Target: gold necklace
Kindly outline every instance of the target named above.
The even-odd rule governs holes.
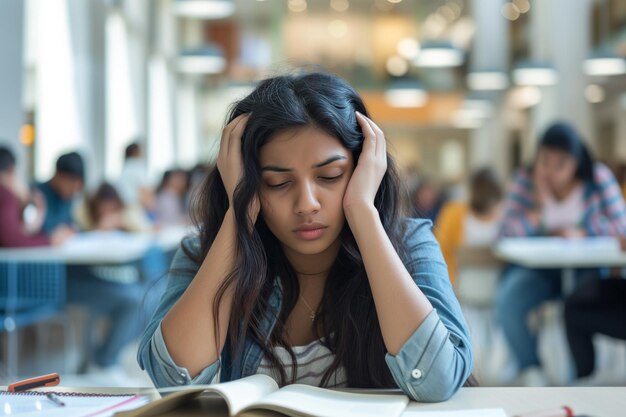
[[[311,307],[302,295],[300,293],[300,297],[304,303],[306,307],[310,310],[311,314],[309,317],[313,323],[315,321],[316,313]]]

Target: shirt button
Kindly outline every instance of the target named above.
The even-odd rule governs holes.
[[[414,379],[418,379],[422,378],[422,372],[421,370],[416,368],[412,370],[411,375]]]

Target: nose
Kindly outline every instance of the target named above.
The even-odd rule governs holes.
[[[305,182],[300,185],[298,195],[295,204],[295,212],[300,215],[305,214],[314,213],[318,212],[321,206],[319,201],[316,195],[315,185],[308,182]]]

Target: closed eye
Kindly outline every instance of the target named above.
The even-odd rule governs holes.
[[[319,178],[325,181],[332,182],[338,180],[342,177],[343,174],[341,174],[336,176],[330,177],[323,177],[325,176],[319,177]]]
[[[277,184],[267,184],[268,187],[274,189],[279,189],[284,187],[290,182],[288,181],[286,182],[285,182]]]

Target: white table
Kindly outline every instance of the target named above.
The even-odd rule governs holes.
[[[618,240],[610,237],[596,237],[577,239],[569,239],[554,237],[534,237],[530,238],[506,238],[499,241],[494,248],[494,256],[503,261],[529,268],[556,268],[561,269],[564,282],[564,290],[567,294],[573,290],[575,269],[580,268],[626,267],[626,252],[621,251]]]
[[[410,403],[408,410],[431,410],[453,410],[495,408],[503,408],[509,417],[522,413],[538,410],[558,408],[565,405],[571,407],[576,415],[586,415],[592,417],[626,417],[626,387],[589,387],[519,388],[515,387],[487,388],[462,388],[450,401],[434,404]]]
[[[406,414],[415,411],[444,411],[491,408],[503,408],[509,417],[519,414],[537,410],[552,409],[566,405],[572,408],[576,415],[586,415],[590,417],[624,417],[626,413],[626,387],[559,387],[541,388],[509,387],[479,387],[477,388],[463,388],[448,401],[439,403],[409,403]],[[134,393],[149,396],[152,400],[160,398],[155,388],[78,388],[55,387],[42,390],[115,394]],[[197,410],[180,411],[163,414],[162,417],[179,417],[207,415]]]
[[[60,247],[43,247],[0,249],[0,262],[59,262],[68,265],[86,265],[123,264],[139,260],[151,246],[156,245],[166,252],[177,248],[185,235],[191,233],[190,229],[183,227],[173,227],[163,229],[156,233],[135,234],[119,232],[94,232],[80,233],[71,238]]]

